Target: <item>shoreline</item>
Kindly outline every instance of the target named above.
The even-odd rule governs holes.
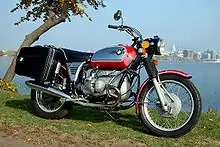
[[[181,59],[158,59],[156,56],[155,60],[156,59],[159,61],[174,62],[194,62],[209,63],[220,63],[220,60],[195,60]],[[0,56],[0,59],[11,59],[15,57],[16,56],[9,55],[5,55],[7,56]]]

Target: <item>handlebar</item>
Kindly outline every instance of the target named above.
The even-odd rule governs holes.
[[[141,33],[136,29],[129,26],[119,25],[121,26],[112,25],[108,25],[108,28],[115,29],[120,31],[124,31],[126,32],[133,37],[135,38],[132,39],[133,43],[131,46],[134,47],[136,46],[137,49],[142,48],[141,42],[142,44],[143,40]],[[160,50],[161,46],[165,46],[162,44],[164,44],[162,39],[157,36],[152,37],[154,38],[150,38],[146,39],[148,42],[152,44],[151,47],[148,52],[149,52],[148,54],[153,56],[153,54],[160,55],[161,55]],[[153,46],[153,50],[152,48]]]
[[[118,26],[112,25],[108,25],[108,28],[114,29],[118,29]]]
[[[142,43],[143,40],[141,33],[136,29],[128,26],[121,25],[119,26],[112,25],[108,25],[108,28],[115,29],[122,31],[125,31],[130,35],[135,38],[139,38]]]

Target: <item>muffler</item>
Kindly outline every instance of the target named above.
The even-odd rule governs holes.
[[[26,81],[25,83],[27,86],[28,87],[31,89],[32,89],[43,92],[56,97],[61,97],[66,99],[66,101],[73,101],[73,99],[68,95],[60,91],[50,87],[47,88],[36,84],[35,83],[34,81]]]

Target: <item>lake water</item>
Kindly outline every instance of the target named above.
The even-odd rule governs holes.
[[[159,70],[168,69],[172,69],[181,70],[193,76],[192,81],[196,86],[199,90],[202,97],[203,107],[203,112],[207,111],[209,106],[213,108],[216,111],[220,112],[220,84],[219,86],[220,80],[220,63],[213,63],[193,62],[180,62],[164,61],[160,61],[158,67]],[[29,93],[30,91],[24,84],[25,80],[28,80],[28,78],[17,76],[15,76],[14,81],[15,83],[20,85],[19,93]],[[0,57],[0,77],[2,77],[6,71],[12,59],[10,58],[4,57]],[[145,78],[141,79],[144,80]]]

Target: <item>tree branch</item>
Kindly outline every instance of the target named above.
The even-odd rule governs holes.
[[[49,18],[53,19],[51,18],[55,17],[55,14],[52,10],[48,10],[48,14]]]
[[[67,15],[69,4],[69,0],[64,0],[63,9],[62,7],[61,15],[58,19],[63,22],[64,22],[67,17]]]

